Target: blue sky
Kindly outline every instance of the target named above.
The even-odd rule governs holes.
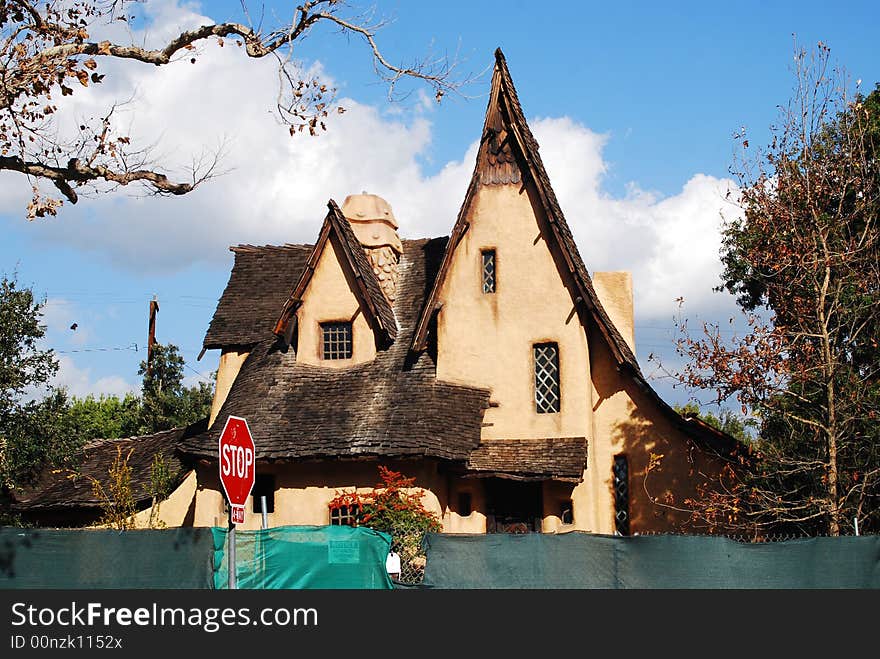
[[[128,117],[133,135],[180,163],[225,141],[227,173],[183,199],[152,199],[126,192],[65,206],[55,220],[25,220],[29,183],[16,174],[0,173],[0,268],[47,297],[48,343],[62,358],[61,381],[74,393],[117,393],[138,387],[137,366],[145,356],[148,302],[155,294],[159,298],[158,339],[181,346],[191,378],[209,374],[217,365],[216,352],[196,361],[205,331],[232,264],[228,244],[313,242],[328,200],[365,189],[388,198],[407,237],[445,234],[451,226],[473,165],[472,145],[479,136],[490,74],[438,105],[425,99],[416,85],[404,100],[390,105],[362,44],[321,29],[296,49],[304,67],[316,67],[332,80],[349,112],[333,121],[326,136],[291,139],[270,115],[276,89],[271,64],[249,61],[228,49],[206,48],[196,64],[180,63],[163,70],[128,65],[104,89],[76,98],[83,110],[138,91]],[[657,372],[646,358],[651,351],[673,361],[675,297],[685,296],[684,314],[696,320],[727,319],[734,309],[729,297],[710,293],[717,280],[717,236],[720,213],[736,212],[721,201],[735,147],[730,135],[745,125],[755,144],[765,143],[778,106],[789,97],[794,42],[809,48],[821,39],[831,46],[832,56],[869,90],[880,77],[876,29],[880,15],[877,2],[851,2],[844,9],[826,2],[654,3],[598,3],[450,2],[378,2],[376,15],[393,19],[380,33],[380,43],[393,61],[429,52],[458,55],[461,74],[477,73],[492,65],[494,48],[502,46],[552,180],[589,269],[632,269],[636,287],[636,350],[645,373]],[[150,44],[202,20],[242,20],[239,2],[181,3],[149,0],[137,24]],[[687,396],[659,378],[654,384],[669,401],[683,401]],[[266,17],[287,15],[286,3],[267,3]]]

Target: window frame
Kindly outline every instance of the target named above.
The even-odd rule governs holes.
[[[319,346],[319,356],[322,361],[344,361],[352,359],[354,355],[354,329],[352,320],[334,320],[330,321],[319,322],[320,337]],[[348,349],[347,356],[328,356],[326,349],[328,344],[327,332],[332,331],[337,328],[347,328],[348,335],[347,340],[347,345]],[[330,338],[332,344],[333,337]],[[338,339],[335,343],[339,344]],[[342,345],[346,345],[343,341]]]
[[[496,293],[498,288],[498,264],[497,249],[493,247],[488,247],[480,250],[480,286],[482,294],[490,295]],[[491,290],[487,290],[486,263],[486,257],[491,254]]]
[[[532,343],[532,369],[533,399],[536,414],[556,414],[561,413],[562,392],[561,391],[561,357],[558,341],[549,341],[543,341]],[[545,348],[553,346],[555,349],[555,361],[554,363],[556,372],[555,379],[555,391],[551,391],[556,397],[555,409],[542,409],[542,405],[539,399],[539,385],[544,383],[539,381],[538,349]]]
[[[346,505],[335,507],[328,507],[329,517],[329,525],[334,526],[346,526],[355,527],[359,526],[359,522],[362,511],[360,505],[356,504]]]
[[[613,456],[612,465],[612,482],[614,501],[614,512],[615,534],[623,536],[631,535],[630,489],[629,466],[628,457],[624,452]],[[625,483],[620,475],[620,471],[624,471]]]

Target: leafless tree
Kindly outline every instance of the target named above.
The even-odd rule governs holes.
[[[81,123],[75,137],[63,137],[59,126],[66,110],[57,100],[103,82],[107,74],[106,61],[163,66],[183,58],[195,61],[200,46],[210,42],[239,48],[248,58],[276,58],[279,69],[280,88],[275,111],[292,136],[301,132],[315,135],[324,129],[329,112],[343,112],[343,108],[330,108],[334,91],[318,78],[303,75],[293,64],[293,47],[320,24],[335,28],[338,35],[355,37],[365,42],[378,76],[388,84],[390,96],[401,79],[416,79],[430,85],[437,100],[464,83],[454,77],[455,64],[444,57],[423,59],[410,64],[393,64],[379,48],[375,36],[382,22],[371,22],[368,14],[360,14],[339,0],[310,0],[292,8],[291,21],[265,29],[261,22],[207,24],[176,35],[160,48],[152,49],[130,43],[94,39],[91,35],[110,23],[133,21],[129,8],[134,0],[0,0],[0,169],[24,174],[31,183],[33,198],[27,209],[29,219],[56,214],[64,199],[75,204],[82,193],[138,183],[154,194],[182,196],[216,173],[217,156],[197,160],[186,180],[171,180],[146,146],[137,147],[132,136],[120,134],[114,124],[115,104],[97,118]],[[61,195],[44,195],[38,185],[41,180],[53,183]]]

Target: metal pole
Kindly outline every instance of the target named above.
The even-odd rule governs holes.
[[[854,517],[854,522],[855,536],[859,536],[858,517]]]
[[[228,552],[228,587],[230,590],[237,589],[236,576],[236,553],[235,530],[235,525],[232,521],[232,510],[230,506],[229,515],[229,530],[228,537],[229,541]]]
[[[262,494],[261,499],[262,525],[262,529],[268,529],[267,505],[266,496]]]

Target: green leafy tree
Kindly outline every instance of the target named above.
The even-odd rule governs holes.
[[[732,488],[705,501],[701,513],[724,521],[736,513],[746,527],[758,531],[769,529],[838,535],[856,520],[863,531],[880,531],[880,227],[880,86],[868,95],[848,95],[845,74],[831,67],[829,49],[821,43],[813,53],[796,53],[796,87],[768,146],[742,162],[738,170],[740,216],[726,223],[722,240],[723,288],[735,294],[748,319],[748,332],[730,342],[723,339],[718,327],[707,326],[702,337],[685,336],[679,345],[690,364],[679,376],[689,385],[714,390],[717,403],[734,399],[761,421],[756,460]],[[742,145],[750,154],[748,140],[742,134]]]
[[[213,396],[213,388],[210,384],[202,382],[192,387],[185,387],[183,383],[185,362],[175,345],[154,344],[152,362],[148,365],[146,361],[141,362],[139,372],[143,376],[141,404],[138,431],[144,434],[156,432],[190,424],[208,416]]]
[[[116,438],[132,436],[138,433],[141,404],[140,398],[131,392],[122,397],[104,395],[98,396],[89,395],[83,398],[73,397],[65,414],[64,422],[68,432],[86,441],[101,438]]]
[[[751,442],[753,438],[751,431],[756,427],[753,419],[744,419],[728,408],[722,408],[717,415],[710,411],[701,411],[699,406],[692,401],[683,406],[675,404],[674,409],[684,417],[697,417],[706,423],[743,443]]]
[[[79,438],[65,432],[63,419],[67,406],[67,397],[64,391],[47,386],[50,379],[58,371],[58,363],[53,351],[41,348],[39,343],[45,334],[45,327],[41,324],[43,301],[36,299],[31,289],[19,287],[15,277],[3,277],[0,281],[0,491],[7,493],[15,487],[29,484],[44,466],[60,466],[68,464],[81,443]]]

